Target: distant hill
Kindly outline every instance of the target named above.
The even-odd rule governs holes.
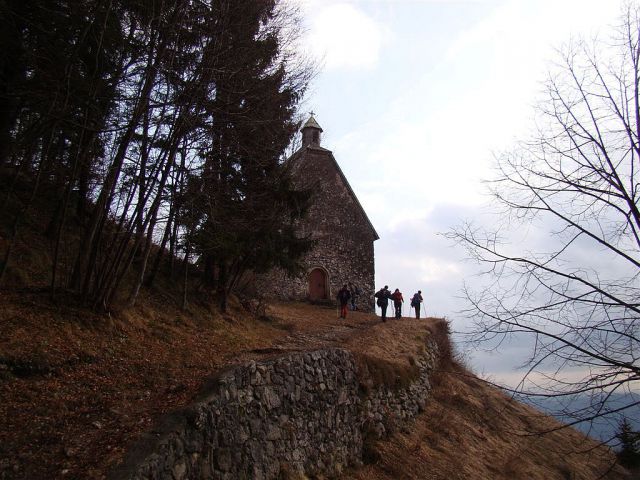
[[[606,407],[612,411],[634,403],[638,404],[619,413],[613,414],[606,418],[598,418],[590,422],[576,424],[575,428],[594,438],[614,446],[618,443],[614,437],[618,431],[619,423],[625,416],[635,430],[640,431],[640,394],[631,392],[626,394],[620,393],[613,393],[607,398]],[[554,416],[563,422],[568,423],[575,421],[571,416],[560,413],[565,407],[567,399],[551,398],[543,398],[527,399],[526,397],[522,400],[537,408]],[[570,399],[569,409],[574,410],[588,409],[590,402],[588,395],[575,395]]]

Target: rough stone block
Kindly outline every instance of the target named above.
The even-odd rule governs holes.
[[[226,448],[221,448],[217,450],[215,458],[216,458],[216,465],[219,470],[223,472],[227,472],[231,469],[232,465],[232,461],[231,452]]]

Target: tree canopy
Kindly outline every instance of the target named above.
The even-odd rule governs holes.
[[[0,267],[0,279],[9,264],[17,231],[45,184],[58,192],[47,230],[54,246],[49,288],[68,288],[93,306],[107,307],[128,277],[129,299],[134,302],[142,282],[152,282],[167,244],[171,256],[183,256],[185,269],[194,260],[209,266],[207,281],[226,297],[246,269],[262,270],[277,265],[295,272],[297,260],[310,244],[295,234],[294,223],[305,212],[309,194],[294,187],[282,158],[298,127],[297,110],[314,70],[295,47],[300,30],[298,14],[289,4],[274,0],[193,1],[133,0],[52,1],[39,4],[7,0],[0,2],[0,44],[5,55],[0,66],[0,167],[15,179],[28,178],[31,190],[26,196],[9,187],[4,207],[9,203],[18,204]],[[71,255],[61,256],[68,223],[80,224],[83,232]]]

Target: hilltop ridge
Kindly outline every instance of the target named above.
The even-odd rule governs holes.
[[[187,313],[147,292],[148,297],[135,309],[104,317],[71,307],[53,306],[36,294],[14,294],[3,296],[0,317],[0,361],[1,369],[0,418],[0,478],[86,477],[102,478],[120,461],[129,445],[163,415],[190,402],[210,374],[225,366],[252,359],[274,357],[287,352],[338,346],[396,366],[395,374],[410,363],[409,359],[429,333],[429,326],[442,321],[405,319],[383,323],[374,315],[353,312],[346,321],[338,320],[334,309],[303,304],[273,304],[261,321],[234,301],[229,315],[222,316],[196,304]],[[613,455],[600,446],[590,455],[559,456],[562,447],[582,442],[588,448],[596,448],[596,443],[569,429],[559,431],[551,439],[528,440],[527,447],[519,447],[522,438],[508,429],[521,429],[525,422],[550,421],[468,375],[454,375],[451,371],[434,382],[433,398],[414,426],[375,447],[381,453],[374,463],[350,474],[354,478],[503,478],[514,472],[527,473],[526,465],[535,465],[542,478],[562,478],[562,472],[584,479],[612,464]],[[460,464],[460,455],[469,459],[458,477],[451,475],[451,464]],[[605,478],[624,478],[621,470],[614,470]],[[483,458],[481,470],[471,457]],[[539,465],[541,458],[546,458],[547,465]]]

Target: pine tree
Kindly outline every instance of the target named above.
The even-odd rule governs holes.
[[[620,449],[617,455],[620,463],[624,466],[630,468],[640,466],[640,432],[634,431],[630,423],[625,416],[619,423],[619,430],[615,437],[620,441]]]
[[[208,147],[201,174],[192,179],[192,190],[202,192],[199,228],[193,233],[193,245],[204,260],[207,283],[218,291],[221,308],[225,309],[227,297],[246,270],[263,271],[278,265],[291,273],[299,269],[299,259],[310,247],[310,241],[297,236],[294,224],[306,211],[310,196],[308,192],[296,190],[282,158],[298,127],[295,121],[295,108],[304,90],[308,77],[295,78],[287,69],[280,37],[287,20],[275,2],[257,2],[245,0],[234,3],[234,8],[225,10],[225,41],[229,41],[229,48],[218,53],[220,61],[228,67],[216,76],[216,94],[207,105],[211,120],[207,137],[213,141]]]

